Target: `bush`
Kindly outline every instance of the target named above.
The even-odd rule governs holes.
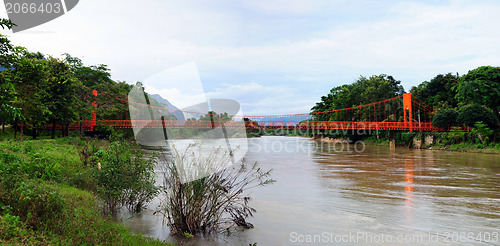
[[[126,205],[129,209],[137,212],[141,210],[145,204],[154,198],[158,190],[154,185],[154,168],[156,161],[156,156],[144,157],[142,151],[138,146],[124,142],[112,142],[108,148],[104,150],[100,150],[95,153],[98,163],[94,171],[94,176],[97,182],[97,188],[98,196],[105,202],[106,206],[105,210],[115,213],[118,207]]]
[[[221,166],[229,161],[228,157],[218,149],[210,156],[206,157],[192,158],[190,149],[180,154],[175,148],[172,152],[174,161],[168,162],[164,174],[166,205],[161,211],[167,218],[172,233],[182,235],[186,233],[193,234],[217,231],[220,227],[225,226],[229,227],[233,225],[248,227],[254,226],[244,220],[256,210],[249,206],[250,197],[244,192],[251,188],[275,182],[269,178],[271,170],[263,171],[256,163],[247,166],[243,160],[240,164],[187,183],[183,183],[183,172],[176,165],[215,167]]]
[[[30,150],[24,159],[14,154],[0,150],[0,177],[7,179],[13,178],[13,176],[22,175],[32,178],[38,178],[48,180],[60,181],[60,177],[61,169],[60,165],[56,162],[51,160],[43,154],[38,151]]]
[[[23,236],[21,235],[26,234],[26,230],[22,227],[22,223],[19,216],[13,216],[8,213],[4,214],[6,215],[0,216],[0,243],[4,240],[9,240],[13,238]]]
[[[35,228],[42,225],[44,221],[46,221],[58,216],[62,209],[63,205],[63,201],[52,184],[47,183],[40,180],[21,180],[13,186],[2,183],[0,187],[0,203],[7,204],[12,208],[12,213],[17,216],[18,216],[30,226]]]
[[[91,166],[95,161],[95,153],[99,150],[99,146],[97,145],[96,141],[92,140],[89,140],[84,143],[82,147],[79,151],[80,160],[84,166]]]
[[[457,122],[464,126],[473,127],[476,122],[480,121],[487,125],[490,129],[497,129],[499,122],[494,112],[490,109],[484,106],[477,104],[470,104],[463,107],[459,110],[459,113],[457,118]]]
[[[474,126],[471,131],[474,134],[478,137],[482,144],[488,144],[489,140],[489,137],[493,134],[493,130],[489,129],[483,122],[476,122]]]
[[[437,127],[443,128],[447,128],[453,125],[456,125],[457,123],[458,112],[454,109],[447,109],[437,112],[432,118],[432,124]]]
[[[97,124],[95,128],[96,136],[101,139],[110,139],[114,131],[113,127],[108,125],[105,125],[100,123],[98,124]]]

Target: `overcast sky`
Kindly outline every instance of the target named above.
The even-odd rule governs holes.
[[[189,1],[153,0],[133,1],[129,0],[113,1],[84,0],[68,13],[46,24],[15,34],[9,31],[0,32],[8,35],[15,45],[25,46],[31,50],[58,57],[65,53],[82,58],[86,65],[108,64],[113,79],[134,83],[176,66],[192,62],[196,64],[205,92],[213,97],[237,99],[241,104],[245,114],[305,113],[333,87],[355,81],[360,75],[389,74],[401,81],[406,91],[423,81],[432,79],[436,75],[450,72],[462,74],[481,65],[500,65],[500,1],[441,1],[327,0],[321,1],[307,0]],[[2,17],[6,17],[5,8],[1,6]],[[170,88],[154,88],[159,91]]]

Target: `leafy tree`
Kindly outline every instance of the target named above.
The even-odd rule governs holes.
[[[500,67],[482,66],[470,71],[459,79],[459,84],[454,89],[456,92],[456,98],[461,105],[464,105],[474,103],[484,105],[494,110],[498,118],[500,110]]]
[[[14,102],[17,98],[14,96],[15,88],[11,80],[9,71],[15,58],[15,47],[11,43],[9,39],[5,36],[0,34],[0,70],[4,70],[0,72],[0,116],[2,120],[1,124],[2,124],[4,130],[4,124],[10,121],[21,120],[25,119],[20,109],[14,106]],[[10,20],[6,19],[0,19],[0,25],[4,29],[6,28],[11,29],[13,25]]]
[[[454,75],[450,73],[443,75],[442,74],[435,76],[432,80],[423,82],[417,86],[412,87],[410,92],[414,96],[420,99],[425,103],[435,108],[445,108],[456,107],[458,103],[456,98],[454,97],[455,93],[452,89],[458,85],[459,76],[458,74]]]
[[[65,137],[68,133],[68,127],[70,123],[77,120],[78,113],[77,113],[79,105],[77,95],[77,90],[79,87],[77,83],[79,82],[75,77],[68,64],[60,60],[53,58],[48,58],[47,63],[48,76],[47,79],[47,97],[44,98],[43,102],[51,113],[48,117],[48,121],[52,124],[52,138],[55,137],[56,124],[61,124],[63,127],[63,134]]]
[[[35,139],[37,135],[37,129],[47,123],[47,116],[52,113],[44,102],[44,100],[48,95],[46,88],[47,88],[47,79],[48,73],[46,60],[42,60],[22,54],[13,64],[12,73],[12,80],[16,89],[15,95],[17,98],[16,106],[21,109],[21,111],[25,118],[26,122],[19,122],[22,124],[26,123],[33,128],[32,134]],[[22,131],[24,127],[21,127],[21,141],[23,132]]]
[[[447,109],[445,110],[439,111],[432,119],[432,124],[437,127],[444,128],[446,128],[457,124],[457,122],[458,112],[454,109]]]
[[[457,118],[457,122],[465,126],[474,127],[476,122],[480,121],[487,125],[489,128],[494,129],[498,128],[499,122],[494,112],[490,109],[484,106],[477,104],[470,104],[460,108],[459,113]]]
[[[94,66],[84,66],[82,60],[65,53],[65,60],[70,66],[76,77],[81,83],[83,87],[78,92],[78,98],[83,102],[90,106],[94,98],[92,98],[91,94],[94,89],[101,95],[97,97],[97,114],[100,119],[128,119],[128,108],[127,103],[116,99],[117,98],[124,99],[128,97],[128,92],[134,87],[124,82],[116,82],[111,79],[110,71],[107,66],[102,64]],[[83,109],[80,113],[80,119],[89,118],[90,114],[94,108],[82,105]]]
[[[382,74],[380,75],[374,75],[368,78],[361,76],[358,80],[351,84],[335,87],[331,89],[329,94],[325,96],[322,96],[321,101],[316,104],[311,110],[314,112],[319,112],[331,110],[347,108],[362,105],[387,99],[403,94],[404,90],[400,81],[396,80],[391,76]],[[314,114],[315,120],[337,120],[330,116],[322,114]]]

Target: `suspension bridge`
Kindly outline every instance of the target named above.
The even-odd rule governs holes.
[[[223,112],[216,112],[219,114],[208,114],[208,112],[200,112],[186,111],[131,101],[119,98],[113,98],[129,105],[129,109],[135,108],[139,113],[135,118],[126,120],[98,120],[94,109],[92,119],[70,124],[69,129],[79,129],[92,130],[99,124],[110,126],[114,128],[185,128],[208,129],[220,128],[273,129],[335,129],[342,130],[349,129],[358,130],[362,129],[369,130],[416,131],[446,131],[447,129],[435,127],[431,124],[432,108],[408,92],[399,96],[380,101],[358,106],[319,112],[279,115],[228,115]],[[93,96],[110,96],[103,93],[99,94],[94,89]],[[155,112],[163,117],[151,117],[151,112]],[[97,108],[95,101],[91,104]],[[175,117],[181,114],[186,117]]]

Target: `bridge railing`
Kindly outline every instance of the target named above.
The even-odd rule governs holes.
[[[261,128],[276,129],[280,128],[299,129],[352,129],[381,130],[401,130],[403,131],[412,129],[416,131],[445,131],[449,129],[435,127],[431,123],[427,122],[376,122],[337,121],[255,121],[242,123],[242,121],[197,121],[163,120],[101,120],[96,123],[111,126],[115,128],[176,128],[187,128],[210,129],[217,128],[222,126],[229,129],[233,128],[236,129],[246,128],[253,129]],[[84,129],[90,129],[92,125],[92,121],[83,121],[81,127]],[[76,123],[70,125],[70,129],[76,129],[80,128],[80,124]]]

